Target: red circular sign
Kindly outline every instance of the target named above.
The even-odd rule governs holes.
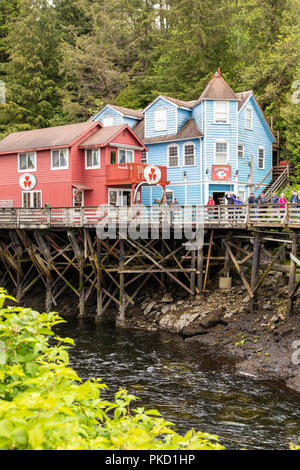
[[[35,175],[29,173],[25,173],[21,175],[19,179],[19,184],[22,190],[27,191],[33,190],[37,183],[37,181]]]

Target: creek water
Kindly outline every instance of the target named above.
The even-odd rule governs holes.
[[[219,435],[222,444],[231,449],[287,449],[290,442],[300,443],[300,395],[279,384],[239,374],[226,362],[215,358],[196,344],[184,342],[181,337],[163,333],[141,332],[116,329],[111,326],[96,326],[92,323],[70,322],[56,326],[55,331],[61,335],[72,337],[75,341],[75,346],[70,352],[71,365],[83,380],[98,376],[110,388],[101,396],[112,400],[115,392],[121,387],[126,388],[132,393],[140,398],[134,405],[158,409],[165,418],[174,422],[176,431],[183,433],[191,428]]]

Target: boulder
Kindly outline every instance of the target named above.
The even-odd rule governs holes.
[[[222,311],[218,310],[220,311],[213,311],[206,314],[204,318],[201,319],[200,324],[205,328],[211,328],[215,326],[220,323],[227,324],[227,323],[222,317]]]
[[[152,301],[148,303],[144,309],[143,314],[144,316],[148,315],[156,304],[156,302],[154,301]]]
[[[172,293],[165,293],[162,299],[161,298],[161,302],[166,303],[171,303],[173,302],[173,298],[171,294]]]

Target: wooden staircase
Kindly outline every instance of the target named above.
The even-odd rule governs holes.
[[[260,183],[260,184],[255,187],[255,193],[261,186],[264,193],[267,200],[271,200],[274,193],[275,193],[283,187],[289,184],[291,173],[291,169],[290,165],[282,166],[276,166],[272,167],[268,173]],[[272,178],[269,184],[263,188],[263,183],[267,178],[272,173]]]

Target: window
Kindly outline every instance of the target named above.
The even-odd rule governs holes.
[[[18,170],[21,171],[28,171],[28,170],[32,171],[36,171],[36,153],[22,153],[20,154],[19,155],[18,162],[19,166]]]
[[[245,113],[245,128],[249,130],[252,130],[252,109],[248,107],[247,106]]]
[[[226,101],[215,101],[214,104],[214,109],[215,113],[214,115],[215,123],[228,123],[228,102]]]
[[[194,144],[185,144],[184,147],[184,166],[190,166],[195,165],[195,148]]]
[[[85,161],[86,169],[91,169],[100,168],[100,149],[87,149],[85,153],[85,157],[86,159]]]
[[[134,160],[134,155],[133,150],[126,150],[120,149],[119,152],[119,164],[126,163],[132,163]]]
[[[105,127],[112,126],[114,123],[114,119],[113,115],[108,115],[103,118],[103,126]]]
[[[178,167],[179,165],[178,145],[170,145],[168,148],[168,167]]]
[[[61,149],[57,150],[52,150],[52,169],[67,169],[68,167],[68,149]]]
[[[22,207],[25,208],[41,208],[42,206],[42,192],[40,191],[32,191],[28,192],[28,191],[22,193]]]
[[[162,108],[157,108],[155,111],[155,131],[161,131],[166,130],[166,109]]]
[[[216,142],[215,145],[215,163],[221,165],[223,165],[227,163],[228,159],[228,143],[226,142]]]
[[[244,158],[244,146],[243,144],[239,144],[238,147],[238,157],[240,158]]]
[[[261,147],[258,152],[258,168],[260,169],[264,169],[265,167],[265,149]]]
[[[110,164],[116,164],[116,151],[114,150],[115,151],[111,151],[110,154]]]
[[[146,151],[142,151],[141,154],[141,160],[142,164],[146,164],[147,166],[148,162],[148,153]]]

